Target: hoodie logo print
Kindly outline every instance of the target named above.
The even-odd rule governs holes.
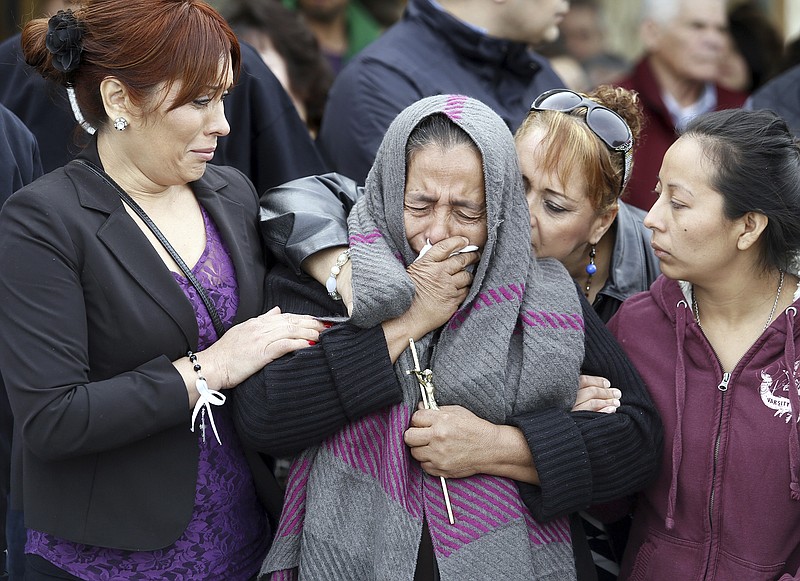
[[[782,368],[781,362],[776,362],[760,372],[762,379],[759,390],[762,401],[766,407],[775,410],[774,416],[780,417],[784,417],[787,424],[791,419],[791,404],[788,396],[789,382],[789,375],[786,369]],[[794,364],[795,377],[797,377],[800,361],[796,361]],[[794,389],[798,389],[796,381]]]

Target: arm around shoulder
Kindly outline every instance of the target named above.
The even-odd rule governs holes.
[[[289,456],[320,442],[348,423],[362,416],[401,401],[402,393],[391,363],[382,328],[361,329],[348,323],[337,323],[322,333],[318,344],[285,356],[271,363],[236,388],[234,407],[237,425],[244,441],[257,450],[275,456]],[[341,309],[328,298],[324,287],[312,281],[302,281],[285,267],[278,267],[268,276],[268,301],[279,304],[285,311],[307,312],[316,316],[342,315]]]

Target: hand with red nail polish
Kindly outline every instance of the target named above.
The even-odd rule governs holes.
[[[325,328],[324,323],[311,316],[281,312],[280,308],[275,307],[266,313],[238,324],[231,328],[215,343],[201,353],[205,358],[203,370],[210,379],[213,373],[214,384],[219,390],[236,386],[264,366],[290,352],[316,345],[320,334]]]

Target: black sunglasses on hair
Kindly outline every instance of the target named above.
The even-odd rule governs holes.
[[[586,107],[586,124],[589,128],[610,150],[624,152],[624,169],[620,193],[624,190],[631,173],[633,138],[630,128],[622,117],[614,111],[573,91],[566,89],[553,89],[541,94],[535,99],[530,108],[533,111],[540,111],[549,110],[566,113],[571,112],[581,107]]]

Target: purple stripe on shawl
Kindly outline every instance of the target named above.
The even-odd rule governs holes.
[[[559,314],[554,312],[550,312],[549,315],[555,323],[554,328],[559,327],[563,329],[568,327],[568,326],[563,319]]]
[[[452,548],[456,549],[488,530],[485,526],[480,523],[474,522],[466,515],[454,508],[453,512],[456,525],[450,525],[441,487],[438,486],[439,479],[428,475],[424,478],[426,482],[425,499],[425,510],[429,527],[432,535],[436,529],[436,535],[445,534],[449,539],[456,538],[457,542]],[[438,484],[433,489],[428,483],[433,481]],[[454,501],[451,497],[451,506]],[[471,524],[470,528],[464,525]]]
[[[448,324],[448,328],[452,330],[459,328],[473,311],[479,311],[486,307],[490,307],[507,302],[520,301],[522,295],[519,290],[521,287],[524,294],[524,285],[510,284],[507,287],[502,285],[495,289],[488,289],[484,292],[479,294],[476,300],[471,304],[456,312],[451,318]]]
[[[572,542],[571,531],[569,525],[568,519],[565,517],[552,522],[547,526],[551,529],[555,530],[558,534],[558,540],[561,542],[570,543]]]
[[[439,514],[436,510],[431,510],[429,517],[435,517],[437,521],[447,523],[447,528],[443,527],[435,534],[430,530],[437,555],[448,557],[462,547],[472,542],[480,536],[480,534],[472,531],[466,531],[467,535],[461,534],[465,526],[462,522],[459,528],[449,525],[447,514]],[[461,522],[461,516],[456,517],[457,524]],[[432,519],[428,518],[429,527]]]
[[[504,286],[500,286],[498,289],[499,291],[506,300],[513,300],[515,295]]]
[[[376,478],[380,475],[380,443],[378,440],[379,435],[382,431],[382,426],[380,422],[368,420],[376,420],[376,418],[370,418],[361,425],[364,430],[364,437],[359,437],[359,432],[351,431],[348,437],[350,448],[350,452],[362,466],[361,471]]]
[[[380,476],[381,472],[381,446],[380,442],[377,438],[380,434],[385,433],[387,423],[384,418],[374,415],[364,417],[365,423],[376,436],[376,440],[370,450],[370,465],[374,468],[372,473]]]
[[[307,460],[299,460],[294,463],[287,478],[287,494],[278,529],[277,535],[283,537],[300,533],[304,519],[307,494],[307,484],[310,473],[311,463]]]
[[[346,450],[346,446],[343,439],[330,439],[322,443],[324,447],[326,447],[337,457],[343,458],[347,455]]]
[[[379,474],[377,462],[371,460],[380,456],[378,439],[380,434],[380,427],[365,421],[366,417],[345,426],[335,435],[330,437],[322,444],[344,463],[376,479]]]
[[[349,236],[349,242],[351,246],[355,243],[371,244],[384,236],[377,228],[373,230],[362,234],[354,233]]]
[[[538,546],[555,542],[571,543],[571,536],[569,529],[568,521],[566,517],[559,518],[546,524],[539,523],[533,519],[530,515],[526,514],[526,522],[531,543]]]
[[[543,311],[539,311],[540,315],[546,320],[550,327],[555,328],[559,327],[556,321],[555,322],[554,317],[553,318],[554,313],[548,313]]]
[[[547,528],[553,532],[559,542],[571,542],[571,533],[569,523],[566,516],[548,523]]]
[[[581,314],[574,313],[566,315],[565,316],[572,320],[573,327],[581,331],[585,331],[585,322]]]
[[[511,521],[523,518],[531,545],[538,546],[559,542],[569,543],[571,539],[566,516],[544,525],[537,522],[522,504],[514,483],[507,479],[483,475],[463,479],[448,480],[448,488],[456,522],[453,526],[448,521],[441,488],[437,486],[438,479],[426,478],[426,507],[429,516],[428,523],[437,554],[446,558],[467,544]]]
[[[379,457],[380,465],[380,480],[382,487],[390,498],[404,505],[405,501],[402,492],[405,477],[403,466],[396,461],[402,458],[402,454],[392,436],[399,429],[397,415],[393,413],[394,409],[389,411],[384,426],[380,446],[384,453]]]
[[[474,480],[468,481],[466,479],[463,483],[464,488],[471,490],[478,490],[478,484],[485,489],[490,496],[493,504],[499,499],[503,499],[516,506],[521,506],[517,500],[519,495],[517,487],[509,480],[488,475],[481,475],[479,481]]]
[[[565,313],[551,313],[558,321],[561,328],[568,330],[570,329],[577,330],[574,323],[569,314]]]
[[[446,539],[454,551],[492,529],[479,520],[475,519],[468,513],[461,510],[456,505],[453,510],[454,519],[458,526],[450,525],[442,494],[439,489],[438,494],[429,496],[429,501],[426,505],[426,510],[429,517],[437,517],[433,519],[429,518],[429,527],[436,528],[436,539],[441,538],[443,543]],[[453,498],[450,503],[453,504]]]
[[[445,114],[452,120],[460,120],[463,112],[463,108],[467,98],[466,96],[458,95],[451,95],[448,99],[444,109]]]
[[[422,485],[422,473],[419,467],[411,462],[410,453],[404,442],[403,436],[410,423],[412,410],[407,404],[399,404],[390,408],[389,419],[389,429],[384,436],[388,453],[384,458],[384,462],[388,464],[387,477],[393,479],[395,484],[394,494],[391,498],[402,505],[412,516],[419,518],[422,514],[422,500],[416,492]]]
[[[466,499],[482,508],[503,523],[521,517],[523,512],[515,493],[511,491],[498,490],[496,487],[492,486],[492,482],[488,477],[482,476],[480,481],[476,483],[463,482],[463,489],[456,491]]]
[[[436,547],[437,554],[448,556],[465,545],[477,539],[491,530],[478,520],[471,518],[468,513],[455,506],[453,510],[456,525],[450,525],[443,498],[441,487],[437,486],[432,490],[429,484],[426,488],[426,511],[429,530]],[[433,482],[439,483],[438,478],[426,477],[426,483]],[[451,496],[451,505],[454,500]]]
[[[345,456],[345,451],[340,441],[336,440],[328,439],[322,443],[322,446],[328,448],[335,456],[340,457]]]
[[[479,535],[487,533],[496,528],[509,521],[507,517],[495,511],[486,510],[485,512],[474,507],[471,503],[474,502],[474,498],[464,495],[452,495],[451,502],[454,512],[454,519],[456,514],[458,515],[456,521],[458,525],[457,529],[462,529],[461,524],[462,520],[468,520],[471,525],[477,530],[477,534],[471,534],[471,540],[477,539]],[[448,526],[454,527],[447,520]],[[461,530],[465,533],[469,531]],[[480,505],[480,502],[474,503]]]
[[[529,312],[529,313],[537,323],[540,326],[548,326],[548,322],[543,312]]]
[[[514,486],[510,482],[485,475],[481,475],[466,479],[454,479],[447,482],[456,523],[451,526],[443,510],[444,504],[441,489],[431,492],[426,507],[433,512],[440,513],[440,518],[428,520],[432,539],[437,543],[439,552],[446,556],[508,522],[519,519],[526,513],[520,502]]]
[[[363,423],[360,425],[352,424],[342,430],[342,439],[347,451],[346,457],[351,465],[357,466],[360,471],[373,477],[374,478],[378,476],[377,466],[370,462],[370,458],[374,455],[376,443],[373,438],[375,433],[370,430],[369,427]]]
[[[455,312],[448,323],[448,328],[453,329],[458,329],[463,323],[466,319],[466,316],[461,312]]]
[[[403,435],[409,424],[411,411],[407,405],[399,404],[387,411],[385,410],[366,416],[344,427],[335,435],[327,439],[323,444],[339,461],[352,468],[377,480],[389,498],[398,503],[411,514],[417,517],[421,515],[421,502],[408,492],[409,488],[413,490],[420,477],[411,470],[409,464],[409,454],[403,440]]]
[[[552,542],[571,542],[571,536],[569,524],[567,517],[563,517],[544,524],[540,524],[536,527],[543,536],[547,536]]]
[[[299,579],[298,572],[297,568],[273,572],[270,576],[270,581],[296,581]]]
[[[383,441],[380,442],[381,450],[384,448],[389,448],[389,453],[377,458],[379,465],[379,481],[382,488],[391,499],[402,499],[402,484],[404,477],[401,471],[403,468],[394,465],[397,459],[391,450],[392,446],[391,441],[387,441],[387,432],[392,432],[391,428],[387,431],[387,427],[391,426],[393,421],[391,411],[385,421],[382,424]],[[372,418],[375,424],[378,418]]]
[[[527,325],[533,327],[549,327],[555,329],[578,330],[583,332],[584,324],[582,316],[575,314],[570,314],[528,310],[520,314],[520,320]]]
[[[547,526],[542,526],[535,529],[536,530],[529,531],[529,539],[535,539],[537,544],[541,545],[550,543],[555,542],[556,539]]]
[[[520,314],[520,319],[526,324],[532,327],[541,326],[545,326],[545,321],[535,312],[529,310],[525,312]]]

